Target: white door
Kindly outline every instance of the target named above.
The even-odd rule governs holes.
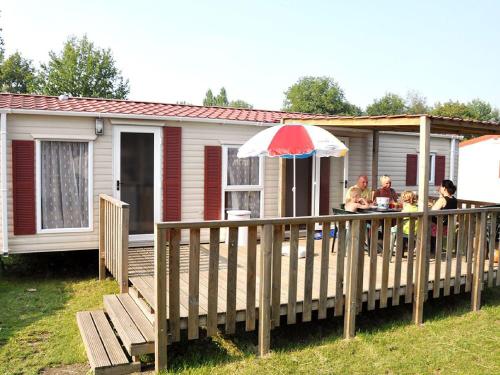
[[[161,190],[161,128],[157,127],[133,126],[114,126],[113,131],[113,142],[114,146],[113,167],[114,187],[115,197],[129,204],[129,230],[131,242],[149,241],[153,239],[154,223],[160,221],[161,215],[160,204]]]

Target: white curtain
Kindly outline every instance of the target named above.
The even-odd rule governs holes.
[[[41,195],[42,229],[67,228],[80,228],[89,226],[88,203],[88,142],[41,141]]]
[[[259,163],[260,161],[258,157],[244,158],[237,158],[238,148],[228,148],[227,161],[227,186],[250,185],[259,185]],[[251,217],[256,218],[260,217],[260,191],[234,191],[232,192],[226,192],[225,196],[226,206],[226,210],[235,209],[251,211]]]

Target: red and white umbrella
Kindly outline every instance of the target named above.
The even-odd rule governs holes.
[[[261,156],[290,158],[294,160],[293,171],[294,169],[293,204],[293,214],[295,217],[296,209],[296,200],[295,193],[296,189],[295,172],[296,171],[295,162],[295,158],[305,158],[313,156],[324,157],[334,156],[335,157],[342,157],[347,153],[348,149],[344,144],[328,131],[318,126],[310,125],[287,124],[273,126],[262,131],[255,135],[239,148],[237,156],[241,158]]]

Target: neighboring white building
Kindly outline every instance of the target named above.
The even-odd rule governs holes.
[[[460,184],[458,187],[458,198],[463,199],[489,202],[500,203],[500,136],[496,135],[487,135],[461,142],[459,146],[460,161],[459,164],[459,176]]]

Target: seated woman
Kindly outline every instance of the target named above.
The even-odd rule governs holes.
[[[358,187],[354,187],[349,190],[349,192],[346,200],[345,209],[346,211],[357,212],[358,209],[365,209],[370,207],[370,206],[367,201],[363,198],[361,198],[361,189],[357,188]]]
[[[453,196],[456,191],[456,187],[451,180],[443,180],[438,190],[440,195],[436,202],[432,205],[431,210],[440,210],[457,209],[457,199]],[[437,228],[437,220],[436,216],[433,216],[431,226],[431,236],[436,238]],[[443,216],[443,235],[447,235],[447,228],[448,220],[447,216]],[[431,240],[431,252],[434,252],[435,248],[435,240]]]
[[[392,182],[391,178],[387,175],[383,175],[380,179],[381,187],[374,192],[373,195],[373,199],[371,199],[375,202],[377,197],[385,197],[390,199],[390,203],[394,204],[398,201],[398,196],[395,190],[391,188]]]
[[[404,191],[401,195],[401,199],[403,203],[403,208],[401,212],[417,212],[418,210],[416,203],[417,201],[417,197],[415,193],[411,191]],[[404,235],[408,236],[410,231],[410,222],[409,218],[403,219],[403,226],[402,230]],[[391,243],[390,248],[393,250],[396,239],[397,230],[397,226],[393,226],[391,229]],[[417,225],[416,224],[414,230],[416,234],[417,229]]]

